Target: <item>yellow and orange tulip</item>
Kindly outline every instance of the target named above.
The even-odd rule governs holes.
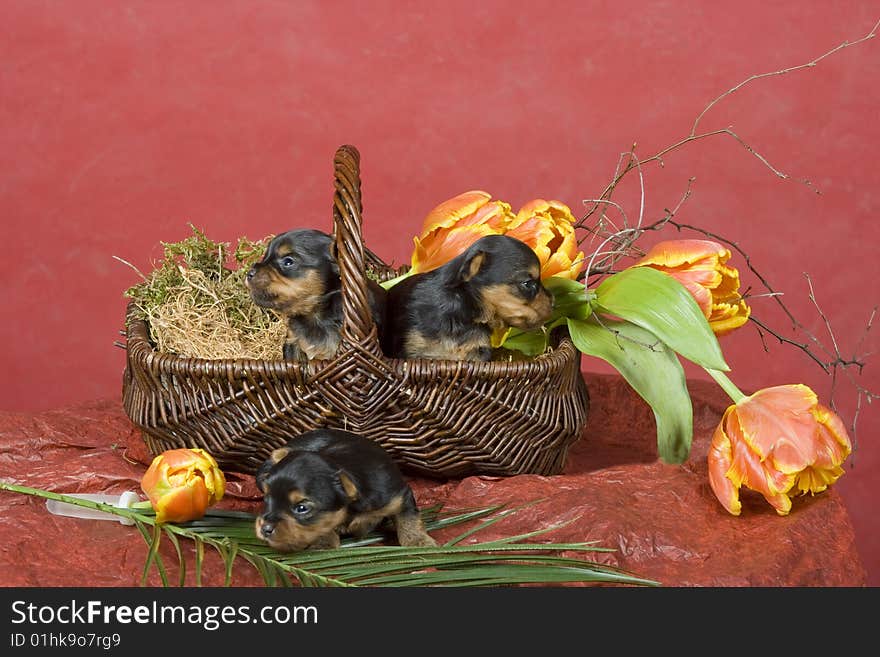
[[[415,274],[430,271],[444,264],[464,251],[478,239],[486,235],[503,234],[508,224],[514,217],[509,204],[496,200],[491,200],[491,195],[483,191],[473,190],[454,197],[436,206],[425,218],[420,236],[414,238],[415,248],[412,255],[410,273]]]
[[[787,515],[792,507],[791,497],[808,493],[814,494],[823,491],[843,474],[842,464],[853,449],[843,423],[835,413],[818,402],[816,394],[807,386],[798,384],[766,388],[742,399],[728,408],[714,434],[708,457],[709,481],[714,494],[729,513],[739,515],[741,511],[739,492],[742,486],[761,493],[780,515]]]
[[[575,218],[567,205],[555,200],[536,199],[524,204],[506,230],[505,234],[523,241],[535,251],[541,263],[541,278],[545,279],[554,276],[575,280],[585,265],[584,253],[579,250],[574,228]]]
[[[716,336],[724,335],[743,325],[749,319],[750,309],[739,293],[740,281],[737,269],[726,264],[732,253],[719,243],[708,240],[670,240],[657,243],[634,266],[648,266],[673,276],[693,295]]]
[[[522,241],[533,249],[541,262],[541,278],[554,276],[575,279],[584,266],[584,255],[578,248],[574,227],[575,219],[568,207],[559,201],[536,199],[527,203],[514,215],[509,204],[492,198],[486,191],[472,190],[445,201],[434,208],[424,220],[421,234],[414,238],[414,247],[409,274],[423,273],[439,267],[460,254],[481,237],[494,234],[504,234]]]
[[[221,499],[225,492],[225,478],[216,461],[208,452],[200,448],[167,450],[154,458],[141,481],[141,488],[148,497],[156,513],[156,522],[184,522],[200,518],[204,515],[207,508]]]

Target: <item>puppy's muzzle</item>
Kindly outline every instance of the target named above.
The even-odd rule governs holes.
[[[264,520],[260,525],[259,530],[262,538],[267,539],[271,538],[275,530],[276,525],[273,522]]]

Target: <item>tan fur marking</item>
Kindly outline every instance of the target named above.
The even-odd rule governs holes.
[[[344,523],[347,515],[347,510],[343,508],[338,510],[325,513],[314,522],[308,525],[301,525],[289,516],[285,515],[277,524],[274,531],[269,539],[265,539],[270,546],[277,550],[287,552],[303,550],[313,546],[317,548],[338,545],[338,539],[337,528]],[[262,538],[262,534],[259,531],[261,524],[258,518],[257,528],[258,536]]]
[[[309,545],[307,549],[334,549],[340,547],[340,539],[339,534],[335,531],[334,531],[317,538],[314,542]]]
[[[404,341],[404,358],[440,359],[451,360],[473,360],[478,358],[479,350],[484,347],[490,347],[490,340],[488,336],[484,338],[475,338],[462,343],[457,343],[451,340],[429,338],[414,330],[408,333]]]
[[[300,339],[293,340],[297,344],[301,351],[305,353],[308,359],[313,360],[326,360],[334,357],[340,341],[339,334],[332,334],[323,343],[317,344],[312,344]]]
[[[274,463],[278,463],[290,453],[290,449],[286,447],[282,447],[274,450],[270,456],[270,460]]]
[[[306,495],[298,489],[293,489],[288,492],[288,499],[291,504],[296,504],[302,500],[306,499]]]
[[[310,270],[300,277],[292,278],[287,278],[279,274],[273,269],[269,269],[268,279],[264,287],[267,293],[272,296],[276,303],[275,309],[290,316],[305,315],[312,313],[318,305],[325,291],[318,272]]]
[[[360,514],[350,521],[347,528],[347,532],[358,537],[363,536],[377,526],[384,518],[393,516],[399,513],[402,507],[402,495],[398,495],[382,508]]]
[[[481,300],[485,315],[482,319],[491,326],[496,327],[505,325],[525,329],[536,328],[545,322],[550,316],[552,312],[552,300],[546,292],[540,292],[532,301],[528,302],[512,290],[509,284],[498,284],[485,287],[481,292]]]
[[[474,256],[473,256],[468,264],[468,269],[463,278],[464,281],[469,281],[478,273],[485,259],[485,253],[479,252]]]
[[[359,495],[359,492],[356,486],[349,476],[344,472],[340,472],[339,477],[343,488],[350,501],[356,500]]]

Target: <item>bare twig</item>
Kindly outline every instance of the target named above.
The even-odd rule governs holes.
[[[822,55],[806,63],[779,70],[750,76],[732,88],[721,94],[710,102],[696,118],[689,136],[694,136],[703,117],[717,104],[727,97],[754,81],[770,77],[780,76],[800,70],[815,67],[819,62],[844,49],[861,43],[873,38],[880,27],[880,19],[864,37],[852,42],[845,41]]]
[[[782,179],[789,179],[790,175],[771,164],[768,159],[756,150],[729,127],[706,131],[698,132],[700,124],[708,112],[723,100],[752,82],[766,78],[775,77],[814,67],[827,58],[836,53],[874,38],[880,25],[879,19],[866,35],[854,41],[845,41],[821,55],[806,63],[769,72],[752,75],[733,87],[720,94],[706,105],[696,118],[690,132],[678,141],[662,149],[653,155],[636,162],[631,158],[624,166],[623,161],[627,154],[625,153],[619,161],[613,177],[598,199],[603,200],[610,198],[619,182],[634,168],[653,162],[663,163],[663,157],[669,153],[675,151],[692,142],[719,135],[726,135],[736,141],[758,159],[778,177]],[[600,203],[595,203],[580,220],[581,227],[585,226],[587,221],[598,208]],[[819,192],[808,179],[800,179],[801,182]],[[635,146],[629,151],[634,154]]]

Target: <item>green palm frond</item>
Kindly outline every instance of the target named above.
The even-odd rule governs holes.
[[[583,558],[589,554],[615,551],[590,542],[542,543],[529,541],[563,526],[556,525],[543,529],[491,541],[462,544],[484,529],[520,510],[498,506],[444,513],[435,507],[423,509],[423,519],[428,532],[470,522],[479,523],[443,544],[433,547],[405,547],[381,545],[384,536],[377,532],[360,539],[345,539],[337,549],[279,553],[257,538],[254,532],[255,515],[246,512],[210,509],[203,518],[187,523],[156,523],[152,509],[124,509],[51,492],[0,481],[0,489],[78,505],[107,512],[133,521],[149,547],[141,582],[145,586],[150,571],[155,568],[164,587],[171,584],[159,550],[163,538],[171,542],[178,562],[178,586],[183,586],[187,570],[186,559],[179,538],[191,539],[195,546],[193,571],[197,587],[201,585],[205,546],[213,547],[225,566],[225,585],[230,586],[235,564],[246,561],[258,572],[267,586],[364,586],[368,587],[453,586],[505,586],[523,584],[589,583],[655,586],[659,583]]]

